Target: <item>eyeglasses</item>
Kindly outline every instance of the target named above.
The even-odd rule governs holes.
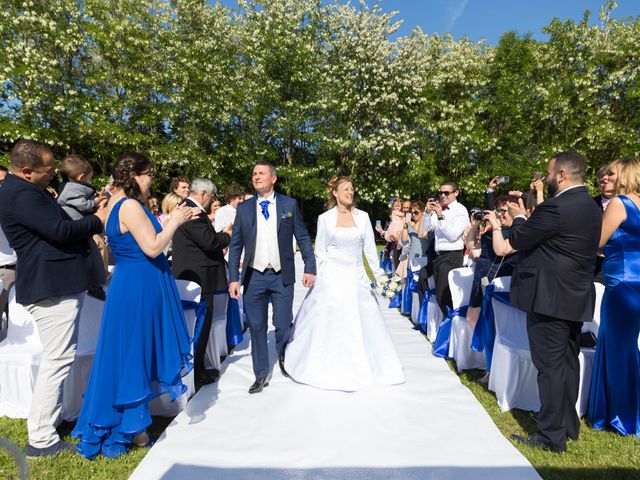
[[[497,209],[495,210],[496,214],[500,215],[504,215],[508,213],[508,209]]]
[[[452,191],[440,191],[438,192],[440,196],[448,196],[453,193],[455,193]]]
[[[414,215],[420,215],[418,214],[423,213],[419,210],[415,210],[411,212],[413,216]]]

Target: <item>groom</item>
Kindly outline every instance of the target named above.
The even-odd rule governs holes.
[[[292,309],[295,279],[293,241],[294,236],[300,248],[305,266],[303,286],[310,287],[314,284],[316,269],[315,258],[311,241],[303,222],[296,200],[274,192],[274,188],[277,178],[275,167],[267,162],[259,162],[253,167],[252,182],[257,195],[238,205],[229,250],[229,291],[232,298],[238,299],[240,295],[239,271],[241,252],[245,250],[243,265],[244,310],[248,318],[252,344],[252,361],[256,379],[249,389],[250,394],[261,392],[268,385],[269,359],[267,343],[268,315],[268,302],[270,297],[273,307],[273,317],[279,365],[283,375],[288,376],[284,369],[284,354],[293,319]]]

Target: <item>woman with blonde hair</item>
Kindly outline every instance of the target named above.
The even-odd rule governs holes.
[[[604,259],[602,266],[605,288],[601,309],[601,323],[599,328],[589,400],[588,417],[594,429],[611,429],[623,435],[640,436],[640,353],[638,349],[638,338],[640,328],[640,158],[628,158],[614,161],[609,167],[608,177],[615,180],[617,195],[609,203],[603,217],[600,247],[604,247]]]
[[[363,252],[376,279],[384,274],[378,263],[373,229],[367,213],[354,207],[354,187],[349,177],[334,177],[328,184],[329,210],[319,216],[315,248],[318,271],[316,283],[303,302],[295,318],[292,338],[286,349],[285,369],[294,380],[323,389],[354,391],[375,383],[391,385],[405,382],[405,378],[402,366],[385,325],[378,301],[371,288],[362,258]]]

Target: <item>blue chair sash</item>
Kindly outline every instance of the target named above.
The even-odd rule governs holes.
[[[401,291],[395,294],[391,299],[388,308],[397,308],[401,307],[402,303],[402,289]]]
[[[420,328],[421,331],[426,334],[428,325],[428,313],[429,301],[431,296],[435,295],[436,291],[434,287],[434,289],[428,289],[424,292],[423,297],[422,303],[421,303],[418,315],[416,328]]]
[[[195,310],[196,319],[194,331],[194,335],[192,339],[192,344],[196,345],[202,331],[207,310],[205,301],[201,296],[201,300],[198,302],[186,300],[181,300],[183,310]]]
[[[440,324],[435,341],[433,345],[433,354],[436,356],[449,359],[448,352],[449,348],[451,331],[453,318],[460,316],[461,317],[466,316],[468,306],[466,305],[453,310],[447,306],[447,314]]]
[[[393,267],[392,262],[387,253],[385,249],[384,249],[380,251],[380,268],[384,270],[387,274],[391,273],[393,271]]]
[[[480,314],[474,330],[471,344],[471,348],[476,351],[480,352],[485,351],[486,367],[490,372],[495,338],[495,330],[494,313],[491,299],[495,299],[506,305],[510,305],[509,292],[495,292],[495,285],[489,284],[485,290]]]
[[[227,306],[227,320],[226,331],[227,343],[232,346],[238,345],[243,339],[243,327],[242,320],[240,317],[240,309],[238,300],[233,298],[229,298]]]
[[[402,291],[402,303],[401,314],[406,315],[411,315],[412,307],[412,291],[411,284],[414,283],[414,273],[408,265],[407,269],[407,273],[404,287]]]

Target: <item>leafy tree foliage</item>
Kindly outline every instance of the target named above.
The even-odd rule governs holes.
[[[393,195],[423,197],[446,178],[457,179],[470,200],[479,198],[488,179],[497,174],[510,175],[513,187],[527,188],[532,172],[543,170],[547,158],[558,150],[575,149],[587,155],[592,176],[602,163],[640,152],[640,19],[612,19],[615,1],[606,0],[595,23],[587,11],[580,22],[553,20],[544,30],[549,40],[537,41],[530,36],[506,31],[496,47],[415,30],[407,37],[392,39],[397,28],[396,13],[384,13],[378,4],[312,0],[240,0],[235,10],[197,0],[6,0],[0,8],[0,145],[3,156],[19,137],[36,138],[53,145],[58,155],[74,152],[85,154],[94,164],[98,173],[107,176],[116,157],[128,148],[147,151],[164,174],[158,179],[166,184],[174,174],[210,176],[223,188],[232,183],[248,185],[251,164],[261,158],[277,164],[281,187],[298,198],[316,201],[324,196],[326,180],[335,173],[352,175],[362,201],[379,204]]]

